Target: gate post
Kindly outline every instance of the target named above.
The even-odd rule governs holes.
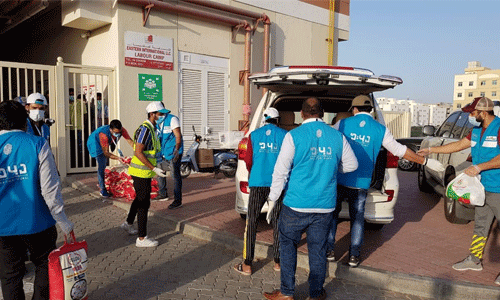
[[[66,141],[68,137],[66,135],[66,115],[67,105],[66,101],[67,97],[66,93],[70,93],[66,87],[66,83],[64,71],[63,57],[58,57],[55,69],[56,97],[56,110],[57,122],[55,123],[57,130],[57,138],[55,146],[56,150],[55,154],[58,170],[62,181],[64,181],[67,175],[67,162],[66,151],[67,153],[66,145],[67,145]]]

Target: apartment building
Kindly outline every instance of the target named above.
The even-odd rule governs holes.
[[[394,98],[388,98],[382,97],[376,99],[382,111],[387,112],[409,112],[411,116],[411,126],[416,126],[431,125],[438,126],[442,124],[450,113],[453,111],[452,105],[448,103],[430,104],[426,104],[418,103],[413,100],[398,100]]]
[[[464,70],[464,74],[455,75],[454,80],[453,109],[459,109],[471,102],[477,97],[487,97],[493,100],[500,100],[500,69],[494,70],[487,67],[483,67],[479,61],[470,61]]]

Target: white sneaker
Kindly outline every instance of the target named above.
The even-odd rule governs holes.
[[[125,231],[130,235],[135,235],[139,232],[132,226],[134,225],[129,224],[125,221],[120,227],[121,228]]]
[[[142,240],[138,238],[136,240],[136,247],[154,247],[158,246],[158,241],[153,239],[147,237],[147,236],[142,239]]]

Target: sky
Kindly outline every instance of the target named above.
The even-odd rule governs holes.
[[[339,42],[338,65],[366,68],[371,70],[377,75],[393,75],[403,79],[403,84],[387,91],[376,93],[375,97],[387,97],[414,100],[419,103],[452,103],[454,75],[463,74],[468,61],[479,61],[483,67],[500,70],[500,0],[350,0],[350,28],[349,41]]]

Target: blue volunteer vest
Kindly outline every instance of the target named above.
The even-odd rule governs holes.
[[[346,173],[340,173],[338,179],[339,184],[347,187],[363,189],[368,189],[371,183],[373,171],[376,163],[376,159],[381,147],[385,133],[386,127],[374,120],[370,115],[361,113],[348,118],[341,120],[339,126],[339,131],[345,135],[358,161],[359,168],[352,172]]]
[[[290,207],[300,209],[334,209],[336,203],[337,187],[337,175],[338,167],[342,157],[343,145],[343,137],[341,133],[327,125],[321,121],[307,122],[290,131],[295,147],[295,153],[287,191],[284,200],[284,204]]]
[[[38,155],[43,145],[47,142],[44,138],[21,132],[14,131],[5,133],[0,135],[0,196],[0,236],[24,235],[37,233],[55,225],[55,220],[53,219],[41,193],[40,186]]]
[[[252,166],[249,179],[249,187],[270,187],[272,183],[272,175],[277,158],[281,149],[282,143],[287,131],[274,125],[269,123],[264,126],[254,131],[250,135],[250,139],[252,143],[253,156],[252,157]]]
[[[87,141],[87,146],[89,153],[92,157],[96,157],[102,154],[103,154],[102,145],[101,147],[99,136],[100,133],[104,133],[107,137],[108,139],[108,143],[110,146],[110,151],[114,151],[115,147],[115,143],[118,143],[119,139],[119,137],[114,143],[112,139],[112,134],[110,130],[110,126],[109,125],[105,125],[98,128],[93,132],[92,132]]]
[[[481,138],[482,127],[474,127],[472,131],[471,140],[471,152],[473,165],[475,165],[489,161],[500,154],[500,148],[498,144],[498,132],[500,128],[500,118],[496,117],[489,125]],[[499,181],[500,175],[500,169],[492,169],[481,172],[481,182],[487,192],[500,193],[500,185]]]
[[[167,114],[163,123],[158,127],[159,131],[158,136],[160,140],[162,149],[161,154],[166,160],[170,160],[174,157],[173,153],[175,149],[176,139],[172,129],[171,128],[171,124],[172,118],[177,117],[171,114]],[[183,152],[183,142],[181,139],[181,145],[179,149],[179,153],[182,154]]]
[[[40,136],[44,138],[48,141],[50,140],[50,131],[49,127],[45,124],[42,124],[41,129]],[[34,129],[28,117],[27,122],[26,132],[30,134],[35,135],[35,130],[37,130],[35,127]],[[38,134],[38,131],[37,132]]]

